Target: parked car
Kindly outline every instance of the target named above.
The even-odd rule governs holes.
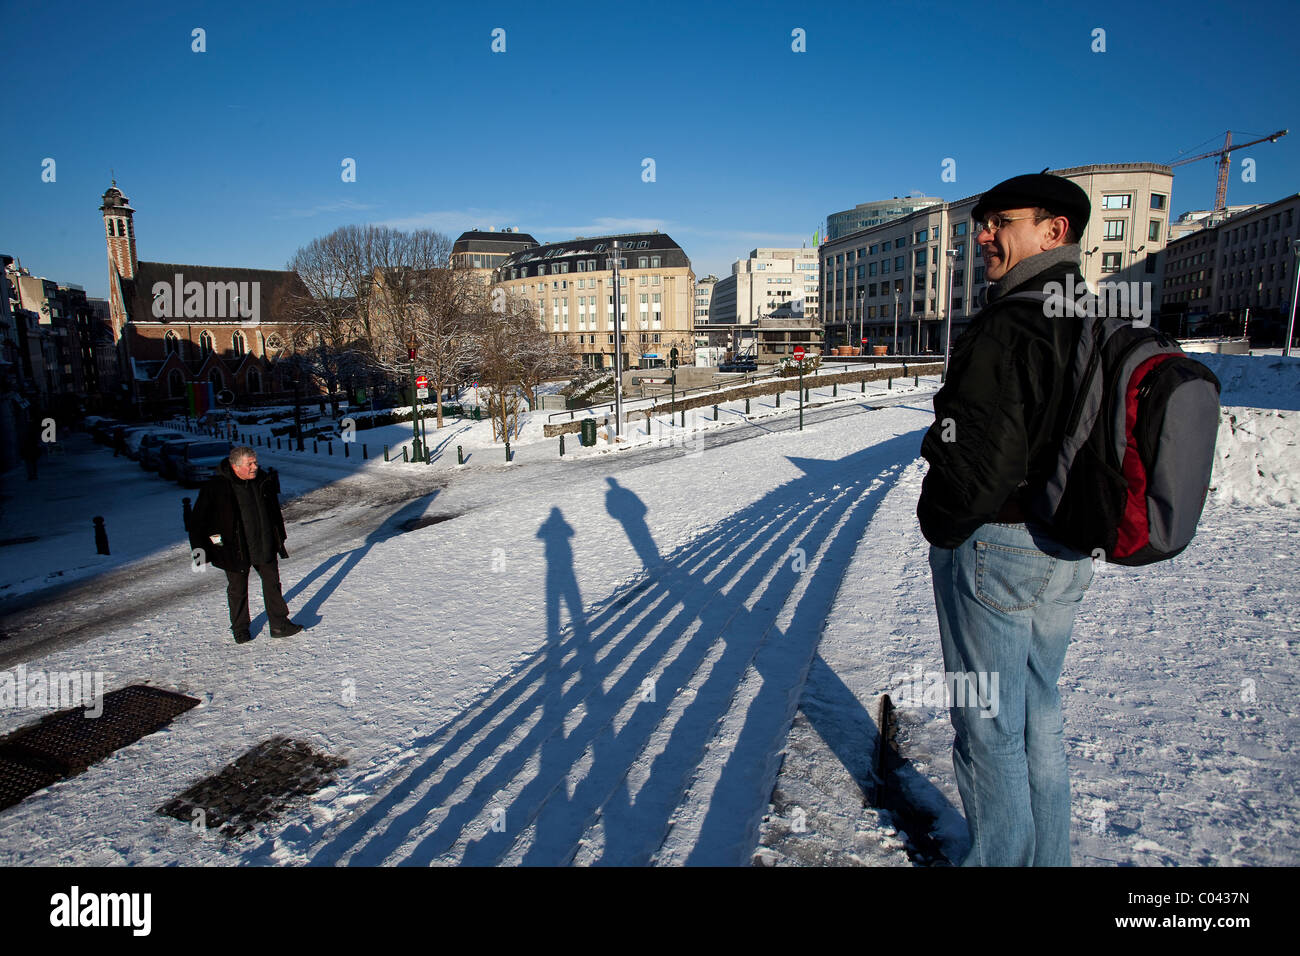
[[[314,437],[319,442],[337,442],[341,440],[339,433],[334,427],[319,429]]]
[[[104,418],[93,424],[89,429],[91,436],[97,443],[104,444],[110,444],[109,433],[113,427],[122,423],[118,420],[111,418]]]
[[[178,437],[183,437],[183,433],[173,429],[154,427],[128,433],[125,440],[125,449],[128,456],[133,460],[139,461],[141,457],[143,444],[147,440],[155,436]]]
[[[719,365],[718,370],[722,372],[753,372],[758,370],[758,366],[756,362],[751,359],[736,359]]]
[[[143,469],[151,471],[157,470],[159,466],[160,449],[165,443],[188,437],[184,432],[172,429],[149,432],[140,440],[138,458]]]
[[[187,437],[167,442],[160,446],[158,450],[158,471],[160,476],[169,480],[178,480],[180,476],[180,460],[183,456],[185,447],[191,444],[211,441],[211,439],[195,436]]]
[[[217,468],[222,460],[227,458],[234,445],[228,441],[206,440],[186,445],[178,462],[180,470],[180,483],[188,487],[197,485],[215,476]]]

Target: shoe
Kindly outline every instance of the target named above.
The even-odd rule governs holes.
[[[234,637],[236,644],[242,644],[247,643],[253,640],[252,636],[248,630],[245,630],[235,633]]]
[[[282,638],[292,636],[302,631],[303,627],[289,619],[282,630],[271,630],[271,636],[275,638]]]

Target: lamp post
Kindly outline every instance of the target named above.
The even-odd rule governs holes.
[[[943,378],[945,381],[949,362],[952,325],[952,291],[953,275],[957,253],[956,249],[947,249],[948,267],[947,286],[945,291],[946,303],[946,321]]]
[[[615,436],[620,439],[623,413],[622,350],[620,263],[620,246],[618,240],[613,240],[612,245],[612,263],[615,342],[615,372],[616,382],[615,405]]]
[[[1293,271],[1295,275],[1295,281],[1293,285],[1293,293],[1290,317],[1288,323],[1286,339],[1284,345],[1284,356],[1290,357],[1296,316],[1297,298],[1300,294],[1300,239],[1292,241],[1291,245],[1293,253]]]
[[[898,332],[899,310],[899,291],[897,286],[895,286],[894,295],[894,321],[893,344],[893,354],[898,355]]]
[[[863,338],[863,302],[866,294],[864,288],[859,288],[859,293],[857,299],[858,321],[859,328],[858,343],[860,348]]]
[[[416,378],[415,361],[417,353],[418,343],[416,337],[412,332],[407,341],[410,366],[412,406],[412,420],[413,436],[412,459],[419,462],[424,457],[419,428],[419,403],[416,388]]]

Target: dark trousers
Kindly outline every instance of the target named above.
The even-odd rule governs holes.
[[[274,556],[269,562],[254,566],[261,579],[264,604],[272,630],[283,630],[289,621],[289,610],[282,594],[277,562]],[[227,570],[228,588],[228,599],[232,631],[236,634],[249,629],[250,621],[248,590],[250,570],[238,571]]]

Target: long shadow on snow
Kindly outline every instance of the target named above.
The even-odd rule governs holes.
[[[322,577],[333,567],[334,573],[297,612],[291,609],[291,616],[306,628],[321,622],[320,609],[347,576],[368,553],[374,545],[406,532],[401,526],[405,523],[422,516],[439,492],[435,491],[410,501],[397,510],[367,536],[363,544],[350,550],[331,555],[284,593],[287,603],[306,591],[316,580]],[[250,630],[255,634],[267,620],[264,610],[251,621]]]
[[[619,521],[648,569],[640,582],[584,613],[568,539],[573,534],[557,507],[538,532],[546,553],[547,644],[475,703],[416,747],[433,747],[389,792],[317,851],[312,862],[429,864],[451,856],[469,864],[498,864],[514,848],[516,836],[531,829],[531,841],[515,855],[524,863],[563,864],[572,860],[588,830],[598,821],[601,839],[586,847],[590,863],[645,864],[663,844],[684,796],[712,747],[722,765],[701,820],[687,822],[699,830],[686,863],[747,863],[777,770],[779,757],[827,616],[859,540],[888,490],[916,451],[917,433],[903,435],[836,461],[793,459],[805,471],[663,559],[652,539],[641,500],[611,479],[606,508]],[[848,740],[871,721],[858,703],[842,702],[860,713],[835,723],[818,720],[841,757],[871,744],[869,736]],[[729,747],[713,740],[743,684],[752,696]],[[804,549],[807,570],[798,573],[795,549]],[[570,627],[561,627],[561,602],[568,606]],[[496,818],[504,822],[504,833],[490,829]],[[695,682],[693,695],[675,692]]]

